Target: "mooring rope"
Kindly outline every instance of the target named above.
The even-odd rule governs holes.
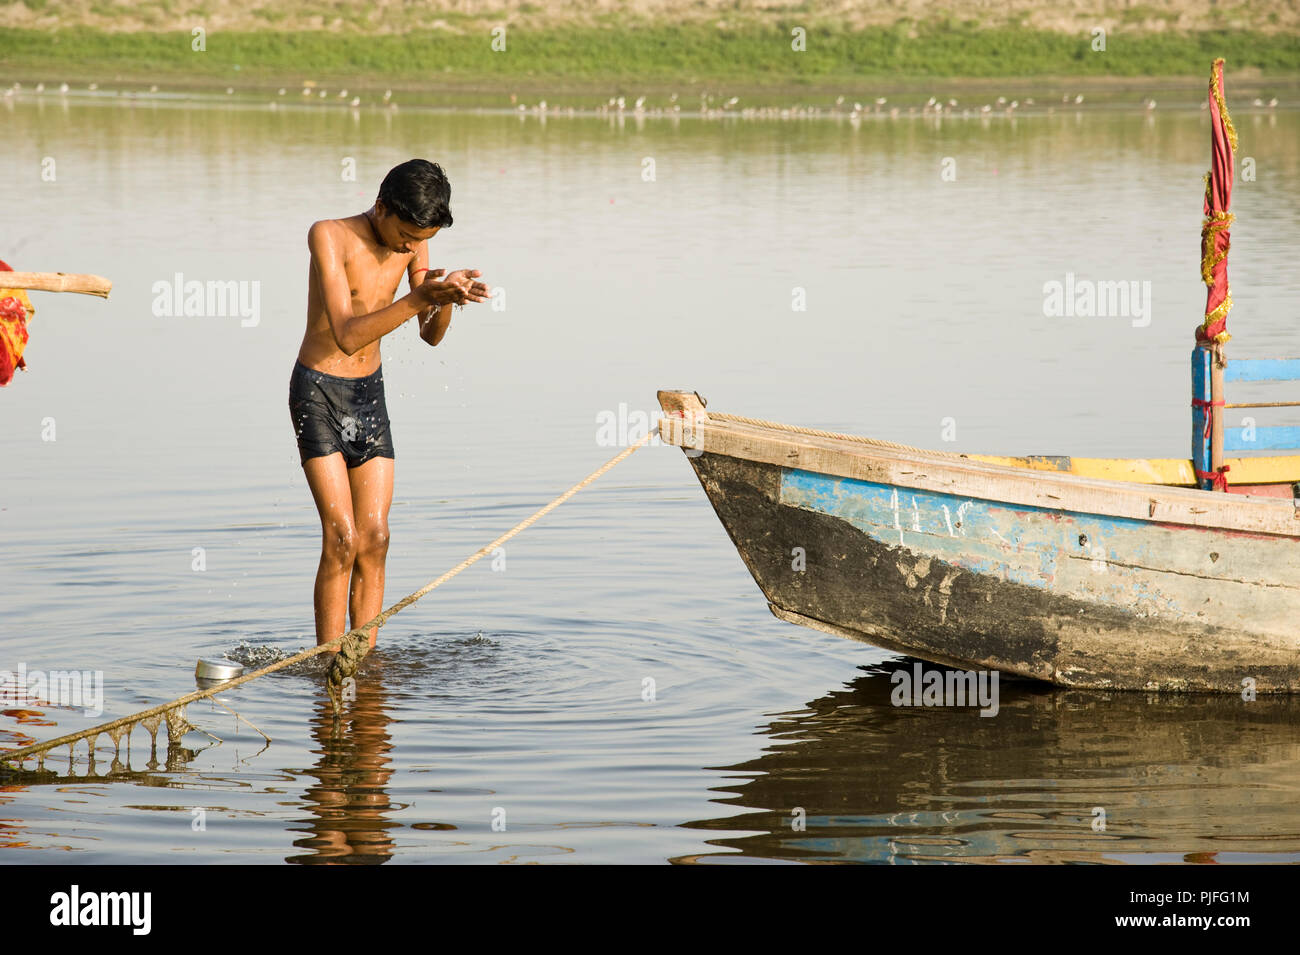
[[[0,762],[20,762],[31,756],[45,753],[67,744],[71,755],[73,745],[84,739],[90,740],[91,754],[99,734],[107,734],[115,745],[139,723],[149,730],[156,746],[157,729],[166,720],[169,742],[176,743],[189,731],[196,728],[185,719],[185,708],[191,703],[225,692],[250,681],[335,649],[339,652],[331,667],[326,685],[337,715],[339,708],[339,689],[369,650],[369,629],[381,626],[391,617],[461,572],[527,528],[628,457],[657,434],[657,425],[643,437],[626,448],[595,471],[512,528],[437,578],[402,599],[366,623],[329,642],[318,645],[239,677],[224,681],[215,686],[190,693],[171,701],[101,725],[15,750],[0,750]]]

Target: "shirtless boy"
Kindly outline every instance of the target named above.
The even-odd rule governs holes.
[[[382,611],[388,532],[387,519],[393,493],[394,457],[382,379],[380,338],[417,315],[420,338],[432,347],[441,342],[451,321],[452,305],[487,301],[489,293],[477,270],[429,270],[427,240],[452,224],[449,183],[439,165],[416,158],[393,168],[384,179],[372,209],[348,218],[315,222],[307,233],[310,259],[307,325],[289,387],[289,406],[306,478],[321,518],[322,550],[313,593],[317,644],[329,642],[344,633],[345,608],[350,610],[351,629],[362,625]],[[410,292],[393,301],[403,274],[409,279]],[[377,627],[368,634],[371,648],[376,644]]]

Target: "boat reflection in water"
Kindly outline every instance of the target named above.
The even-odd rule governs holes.
[[[715,862],[731,854],[802,862],[927,863],[1295,863],[1300,859],[1300,698],[1262,695],[1250,702],[1234,696],[1064,690],[1033,682],[1002,679],[997,716],[981,718],[978,707],[893,706],[896,670],[911,673],[915,661],[902,659],[869,669],[851,684],[761,728],[771,741],[761,757],[721,769],[737,777],[716,801],[748,811],[686,824],[690,828],[717,831],[717,853],[676,858],[675,863]]]

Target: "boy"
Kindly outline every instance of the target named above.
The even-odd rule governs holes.
[[[390,170],[371,209],[350,218],[315,222],[307,233],[310,258],[307,327],[290,381],[289,402],[303,469],[322,522],[322,551],[313,593],[317,645],[336,639],[344,632],[345,608],[349,609],[352,629],[366,622],[382,611],[388,534],[387,519],[393,491],[394,455],[384,395],[379,339],[416,315],[421,339],[436,347],[450,324],[452,305],[486,301],[490,292],[477,270],[429,270],[427,241],[452,223],[449,183],[439,165],[415,158]],[[411,292],[393,302],[402,274],[408,276]],[[369,646],[375,646],[378,627],[369,632]]]

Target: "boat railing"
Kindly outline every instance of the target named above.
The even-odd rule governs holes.
[[[1224,463],[1224,451],[1294,451],[1300,448],[1300,426],[1258,426],[1254,424],[1232,427],[1225,426],[1224,414],[1229,409],[1300,407],[1300,401],[1248,402],[1226,402],[1225,383],[1274,383],[1300,380],[1300,358],[1225,359],[1222,345],[1203,345],[1196,346],[1192,354],[1192,457],[1199,487],[1206,490],[1227,490],[1229,468]]]

